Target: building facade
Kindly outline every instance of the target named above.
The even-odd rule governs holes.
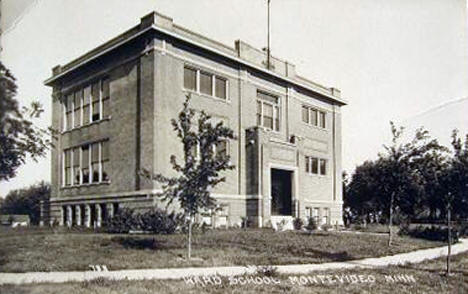
[[[234,131],[238,139],[229,142],[218,151],[228,152],[236,169],[225,172],[226,181],[215,188],[212,194],[221,208],[215,215],[203,214],[204,220],[214,225],[238,226],[242,219],[247,219],[252,226],[268,226],[284,219],[289,222],[295,217],[315,217],[319,223],[342,224],[341,131],[341,109],[346,103],[340,96],[339,90],[322,86],[297,75],[293,64],[271,56],[269,66],[265,53],[241,41],[236,41],[234,49],[178,26],[169,17],[153,12],[143,17],[138,25],[66,65],[53,67],[53,75],[44,83],[53,88],[53,127],[59,131],[52,154],[50,221],[71,226],[100,226],[104,218],[111,216],[123,207],[148,208],[160,204],[157,195],[160,185],[140,177],[138,172],[143,169],[168,175],[173,174],[169,160],[172,154],[181,157],[182,149],[170,122],[182,108],[186,95],[191,95],[191,107],[198,111],[203,110],[212,116],[214,122],[222,121]]]

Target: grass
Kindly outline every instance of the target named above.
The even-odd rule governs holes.
[[[351,230],[362,232],[375,233],[383,233],[387,234],[389,233],[389,229],[388,225],[384,224],[380,224],[372,223],[365,226],[363,225],[351,225]],[[392,226],[392,230],[395,234],[396,233],[400,230],[399,226]]]
[[[394,266],[376,269],[362,269],[319,272],[313,272],[306,276],[312,277],[320,275],[363,275],[368,281],[370,276],[374,277],[375,282],[371,283],[310,283],[303,285],[297,283],[292,283],[290,279],[299,278],[299,276],[291,276],[281,275],[274,277],[281,282],[277,284],[265,284],[257,285],[253,283],[242,285],[231,285],[228,278],[222,278],[220,285],[191,285],[182,280],[173,280],[117,281],[101,278],[90,281],[75,283],[54,284],[10,285],[0,286],[0,293],[7,293],[14,294],[18,293],[51,294],[57,293],[100,294],[128,293],[137,294],[172,293],[209,293],[213,294],[222,293],[329,293],[451,293],[468,293],[468,252],[452,257],[453,276],[446,277],[443,272],[445,268],[445,257],[419,264],[402,266]],[[394,278],[399,275],[403,275],[415,280],[392,282],[388,277]]]
[[[90,270],[89,265],[106,265],[109,270],[201,266],[249,265],[317,263],[348,260],[389,255],[443,245],[442,243],[404,237],[395,237],[394,246],[388,248],[386,236],[359,234],[347,234],[335,232],[317,232],[310,235],[306,233],[293,231],[279,232],[263,229],[238,229],[209,231],[203,234],[195,234],[193,244],[193,256],[200,258],[192,261],[187,261],[183,258],[186,254],[186,236],[178,234],[172,235],[114,235],[87,231],[81,232],[62,229],[54,232],[49,229],[4,229],[0,230],[0,272],[57,271],[79,271]]]

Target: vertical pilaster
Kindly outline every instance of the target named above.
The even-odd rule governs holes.
[[[96,213],[96,227],[101,227],[102,221],[102,211],[101,204],[97,204],[95,205]]]
[[[73,212],[72,207],[73,206],[69,205],[67,207],[67,226],[70,227],[72,226],[73,222]]]
[[[77,226],[81,226],[82,225],[81,212],[81,207],[80,205],[76,205],[75,208],[75,216],[76,224]]]
[[[114,216],[114,208],[113,203],[107,203],[106,206],[106,210],[107,208],[108,215],[110,218]]]
[[[42,200],[40,200],[40,220],[39,224],[41,227],[44,226],[45,209],[44,205],[44,201]]]
[[[212,228],[216,228],[216,224],[217,212],[214,210],[212,210],[211,213],[211,226]]]
[[[65,208],[62,206],[60,206],[60,217],[59,224],[60,226],[64,226],[65,224]]]
[[[91,208],[89,204],[86,204],[85,207],[85,219],[84,224],[88,229],[91,225]]]

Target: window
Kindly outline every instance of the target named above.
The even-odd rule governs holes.
[[[73,185],[79,185],[81,182],[80,160],[80,150],[77,148],[73,148],[72,151],[73,171],[74,176],[73,179]]]
[[[217,143],[215,147],[214,152],[218,157],[224,157],[228,155],[228,142],[227,140],[223,140]]]
[[[71,178],[72,180],[71,165],[71,150],[68,150],[64,151],[64,180],[65,178],[64,185],[66,186],[70,186],[72,183]]]
[[[70,149],[64,151],[63,168],[64,166],[64,186],[105,182],[109,182],[109,167],[110,163],[109,150],[109,140],[102,141],[84,145]]]
[[[227,96],[227,80],[216,76],[215,91],[216,98],[217,97],[226,100]]]
[[[100,110],[101,112],[100,105],[100,95],[101,95],[100,91],[100,87],[99,82],[97,82],[93,84],[93,88],[92,103],[92,111],[91,120],[92,122],[100,120]]]
[[[100,182],[100,159],[99,161],[100,153],[100,143],[93,143],[91,146],[91,164],[92,178],[92,182],[95,183]]]
[[[327,160],[325,159],[321,159],[314,157],[306,156],[305,159],[305,169],[306,173],[315,174],[326,175],[327,173]]]
[[[109,141],[103,141],[101,147],[101,154],[102,172],[101,181],[105,181],[103,182],[109,181],[109,175],[108,177],[109,169],[109,164],[110,160],[109,155]]]
[[[84,89],[83,108],[83,124],[86,125],[90,123],[90,110],[91,92],[91,86],[89,86]]]
[[[101,100],[102,104],[102,115],[101,119],[104,118],[108,118],[110,115],[110,87],[109,80],[110,79],[106,78],[102,80],[102,96]]]
[[[66,124],[65,122],[66,127],[65,130],[69,130],[73,128],[73,94],[69,94],[68,96],[67,94],[65,101],[64,100],[66,111]]]
[[[322,224],[329,224],[328,215],[328,210],[329,212],[328,208],[323,208],[322,220]]]
[[[317,126],[318,116],[318,111],[315,109],[311,109],[311,116],[310,123],[315,126]]]
[[[314,219],[316,224],[318,225],[319,217],[319,208],[313,208],[312,212],[312,216]]]
[[[267,129],[279,131],[280,127],[280,123],[279,118],[280,114],[279,107],[279,97],[261,91],[257,91],[257,125],[261,126]]]
[[[213,80],[212,79],[212,75],[204,72],[200,72],[200,92],[204,94],[211,95],[212,95],[213,83],[212,85]]]
[[[306,123],[314,126],[318,126],[322,128],[326,128],[326,112],[322,111],[306,106],[302,106],[302,121]]]
[[[307,218],[311,218],[312,216],[312,208],[310,207],[306,207],[305,209],[305,213]]]
[[[214,156],[228,156],[229,154],[229,144],[228,140],[223,140],[219,142],[218,143],[218,144],[212,146],[212,151]],[[190,151],[191,155],[194,159],[199,160],[200,155],[201,153],[200,148],[200,144],[198,143],[192,147]]]
[[[63,122],[63,131],[70,130],[82,126],[87,125],[92,122],[98,121],[109,117],[110,111],[110,95],[109,80],[108,78],[104,78],[77,90],[67,95],[63,101],[63,105],[64,109],[63,114],[64,115]]]
[[[74,108],[74,122],[73,127],[79,127],[81,124],[81,100],[82,94],[81,96],[82,91],[78,91],[74,93],[74,98],[73,102]]]
[[[190,67],[186,66],[184,69],[184,88],[192,91],[207,95],[225,100],[227,100],[227,96],[228,88],[227,79],[223,78],[211,73]]]
[[[320,126],[321,128],[325,128],[326,126],[326,116],[325,112],[320,112]]]
[[[322,175],[326,175],[326,160],[324,159],[320,159],[320,174]]]
[[[197,91],[197,70],[196,70],[192,68],[185,67],[184,70],[184,88],[195,91]]]
[[[316,158],[311,158],[311,172],[314,174],[318,174],[318,159]]]
[[[90,162],[90,152],[89,145],[85,145],[81,147],[82,153],[81,167],[82,171],[82,182],[83,184],[87,184],[91,182],[90,179],[90,170],[89,166]]]

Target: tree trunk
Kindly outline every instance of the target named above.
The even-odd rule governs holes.
[[[393,210],[394,194],[396,193],[392,192],[391,196],[389,212],[389,235],[388,246],[390,247],[392,244],[393,234],[392,230],[393,220]]]
[[[449,203],[447,206],[447,216],[448,234],[448,239],[447,237],[448,247],[447,259],[446,261],[447,265],[446,272],[447,276],[450,275],[450,264],[451,246],[451,208]]]
[[[191,250],[192,228],[192,215],[190,212],[189,217],[189,221],[188,238],[188,260],[192,259],[191,258]]]

